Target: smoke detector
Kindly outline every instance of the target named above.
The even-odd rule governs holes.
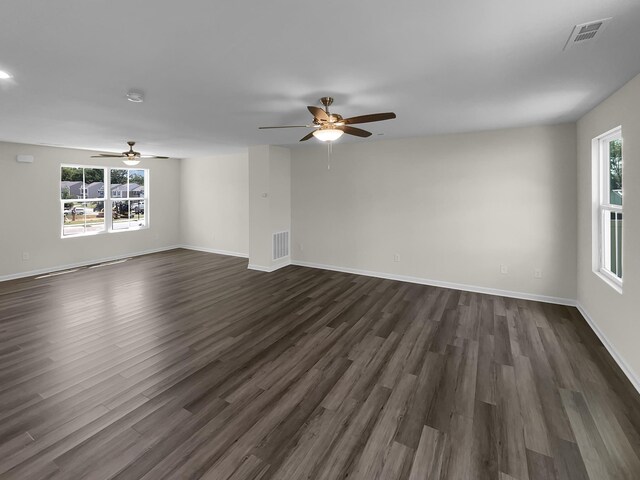
[[[144,97],[143,93],[135,91],[129,91],[126,96],[129,101],[135,103],[141,103],[144,101]]]
[[[596,37],[600,37],[602,32],[608,24],[612,17],[597,20],[577,25],[575,25],[567,41],[563,50],[567,50],[567,49],[577,45],[582,45],[594,41]]]

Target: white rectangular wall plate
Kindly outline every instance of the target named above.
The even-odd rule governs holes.
[[[33,155],[29,155],[19,154],[21,155],[17,155],[16,160],[17,162],[22,163],[33,163],[34,161],[34,157]]]

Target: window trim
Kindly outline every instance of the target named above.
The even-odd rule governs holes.
[[[112,233],[131,232],[148,229],[150,225],[149,206],[149,169],[145,168],[122,166],[124,167],[114,166],[75,164],[61,163],[58,172],[58,194],[61,198],[61,191],[60,187],[62,168],[102,169],[104,172],[103,198],[97,198],[65,199],[59,198],[60,204],[59,215],[60,213],[60,239],[87,237]],[[104,228],[100,231],[70,235],[64,235],[64,203],[91,202],[103,202],[105,211],[112,208],[113,202],[122,201],[130,201],[132,200],[139,200],[144,202],[144,207],[145,225],[141,227],[113,229],[113,219],[111,215],[104,215]],[[111,197],[111,170],[144,171],[144,196],[135,198],[130,197],[127,191],[127,198]],[[86,183],[83,170],[83,177],[82,184],[86,189]],[[127,175],[127,186],[129,183],[129,172]]]
[[[605,238],[608,231],[605,226],[606,216],[610,219],[611,213],[623,215],[623,205],[611,204],[610,171],[610,156],[609,145],[612,140],[623,140],[621,126],[617,126],[593,139],[592,144],[593,170],[593,202],[594,206],[593,225],[593,272],[620,294],[622,293],[624,274],[624,267],[622,277],[618,277],[615,273],[606,267],[606,261],[605,257],[611,250],[606,246],[611,244],[609,237]],[[622,260],[624,263],[624,234],[620,240]],[[621,179],[624,185],[624,174]]]

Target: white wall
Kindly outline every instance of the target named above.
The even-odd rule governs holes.
[[[89,262],[100,259],[123,256],[167,247],[178,244],[179,229],[178,225],[180,172],[178,160],[144,160],[139,166],[150,170],[148,190],[150,198],[148,214],[150,228],[144,230],[61,239],[60,222],[60,164],[65,163],[122,167],[122,163],[116,159],[103,160],[89,158],[94,152],[88,151],[0,142],[0,176],[2,183],[0,190],[0,216],[2,220],[0,243],[0,278],[19,275],[24,273],[58,268],[67,265]],[[17,154],[26,154],[35,156],[35,162],[31,164],[16,163]],[[30,259],[26,261],[21,260],[23,252],[28,252]]]
[[[249,252],[249,268],[269,271],[289,263],[289,257],[273,261],[272,256],[272,233],[291,230],[291,153],[289,149],[270,145],[249,147]]]
[[[578,249],[577,300],[613,349],[626,365],[628,374],[634,378],[636,386],[640,387],[640,350],[638,344],[640,337],[640,119],[640,74],[581,119],[577,125],[578,153]],[[624,206],[623,241],[623,273],[624,277],[623,294],[618,293],[593,272],[592,265],[592,170],[591,143],[594,138],[618,125],[622,125],[624,163],[623,172]]]
[[[269,145],[249,147],[249,265],[260,265],[267,270],[271,263],[269,244],[267,242],[270,229],[270,202],[268,197],[269,191]]]
[[[292,248],[294,261],[342,267],[563,299],[574,299],[576,292],[576,169],[575,124],[566,124],[476,133],[334,145],[331,166],[328,171],[326,146],[292,149]],[[500,264],[508,265],[508,275],[500,274]],[[533,278],[537,268],[542,270],[543,279]],[[400,262],[394,262],[395,253],[400,254]]]
[[[249,235],[248,152],[236,155],[216,156],[204,158],[185,159],[181,161],[180,205],[181,243],[187,246],[211,251],[226,252],[230,254],[247,256],[249,251]]]

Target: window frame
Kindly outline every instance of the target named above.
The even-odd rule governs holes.
[[[58,172],[58,193],[60,205],[60,238],[63,239],[85,237],[112,233],[129,232],[138,231],[148,229],[150,225],[149,218],[149,169],[145,168],[122,166],[124,167],[112,167],[101,165],[71,164],[61,163]],[[65,222],[64,207],[65,203],[72,203],[103,202],[105,212],[110,211],[114,202],[121,201],[131,201],[130,192],[127,192],[127,198],[112,197],[111,192],[111,170],[127,170],[127,189],[130,182],[130,171],[144,171],[144,193],[142,197],[136,197],[135,200],[139,200],[144,202],[144,226],[121,228],[113,229],[113,216],[104,214],[104,228],[100,231],[70,235],[64,235]],[[83,175],[82,186],[80,190],[83,194],[83,198],[70,199],[62,199],[61,186],[62,168],[79,168],[83,169]],[[84,169],[104,170],[103,194],[103,198],[85,198],[84,189],[88,194],[88,189],[85,179]]]
[[[620,140],[622,144],[622,171],[624,171],[624,145],[621,126],[617,126],[593,139],[594,187],[594,254],[594,272],[619,293],[622,293],[624,274],[624,267],[620,276],[607,267],[607,257],[611,255],[611,214],[615,214],[616,220],[619,214],[623,220],[620,235],[619,265],[622,267],[624,259],[624,216],[623,212],[624,202],[624,192],[622,196],[622,205],[611,204],[610,151],[610,143],[615,140]],[[624,173],[622,174],[622,184],[624,184]]]

